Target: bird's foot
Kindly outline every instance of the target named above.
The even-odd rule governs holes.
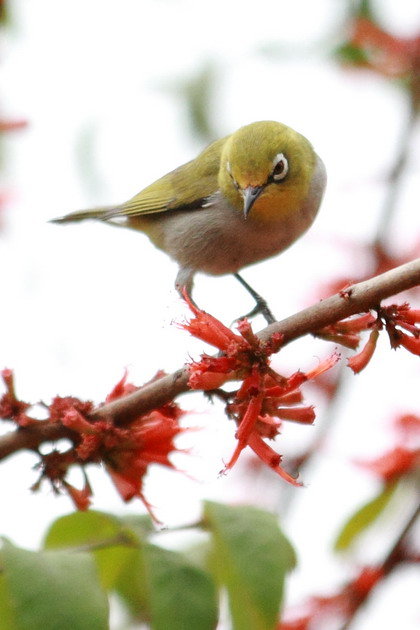
[[[255,307],[251,311],[245,315],[235,320],[236,321],[245,317],[250,318],[256,315],[261,314],[266,320],[268,324],[275,323],[276,319],[269,308],[267,303],[265,299],[260,296],[238,273],[235,273],[234,276],[250,294],[254,299],[256,303]]]
[[[267,323],[270,324],[275,323],[276,319],[269,308],[266,301],[262,298],[255,301],[257,302],[255,306],[251,311],[233,321],[238,321],[241,319],[247,318],[249,319],[259,314],[263,315]]]

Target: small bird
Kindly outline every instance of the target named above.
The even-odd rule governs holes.
[[[194,159],[160,178],[122,205],[90,209],[76,212],[54,219],[55,224],[91,219],[95,219],[141,231],[147,234],[156,247],[164,251],[179,264],[175,287],[181,292],[185,289],[191,297],[194,274],[199,271],[212,275],[233,274],[256,300],[256,306],[247,316],[263,313],[269,324],[274,318],[266,303],[238,273],[241,268],[281,253],[311,226],[320,205],[326,182],[326,174],[324,164],[305,137],[282,123],[271,121],[262,121],[249,124],[229,135],[212,143]]]

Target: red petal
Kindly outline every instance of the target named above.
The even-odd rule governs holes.
[[[235,359],[230,357],[214,357],[202,356],[201,362],[195,362],[189,365],[189,386],[193,389],[202,389],[206,390],[218,388],[229,378],[230,374],[237,364]]]
[[[410,352],[420,357],[420,337],[416,338],[417,337],[412,337],[403,333],[400,333],[399,343]]]
[[[185,300],[195,316],[189,323],[180,325],[191,334],[216,347],[223,351],[227,350],[228,346],[233,342],[243,345],[244,341],[242,337],[236,335],[228,328],[218,320],[211,315],[201,310],[193,304],[184,290],[183,295]]]
[[[277,453],[257,434],[253,433],[248,440],[249,445],[259,458],[263,461],[275,472],[288,482],[295,486],[301,486],[302,484],[295,478],[288,473],[280,466],[281,456]]]
[[[131,393],[137,391],[138,387],[137,387],[132,384],[126,382],[128,373],[126,369],[123,376],[120,381],[119,381],[108,395],[105,400],[106,403],[110,402],[123,396]]]
[[[312,424],[315,419],[315,414],[313,405],[306,407],[281,408],[277,408],[277,414],[279,418],[305,424]]]
[[[261,409],[263,397],[261,393],[259,395],[252,397],[248,405],[245,413],[241,421],[235,437],[238,439],[238,443],[232,456],[225,468],[230,469],[234,466],[241,452],[247,444],[251,433],[254,428],[259,416]]]
[[[375,328],[370,334],[369,338],[366,344],[359,354],[357,354],[347,360],[347,365],[352,369],[354,373],[358,373],[366,367],[372,357],[376,347],[377,340],[379,335],[379,331]]]
[[[342,320],[338,322],[333,326],[336,331],[342,334],[345,334],[350,332],[355,333],[365,330],[372,324],[376,321],[375,317],[369,313],[352,319],[348,319]]]
[[[410,309],[412,308],[405,310],[401,313],[400,311],[400,317],[401,317],[406,321],[412,324],[419,323],[420,323],[420,309],[416,310],[417,309]]]
[[[201,372],[197,370],[190,374],[188,383],[191,389],[197,389],[206,391],[216,389],[223,385],[229,377],[229,375],[221,373],[211,372]]]
[[[63,484],[72,500],[77,509],[81,511],[86,511],[89,507],[91,503],[91,497],[92,493],[90,488],[88,484],[81,490],[77,489],[67,482],[63,480]]]
[[[333,367],[340,359],[340,354],[334,352],[331,356],[319,362],[318,366],[309,371],[305,373],[306,379],[309,380],[318,376],[322,374]]]
[[[115,485],[118,492],[124,501],[127,502],[131,500],[134,496],[139,496],[142,486],[142,477],[140,476],[135,480],[126,476],[116,471],[109,466],[107,469],[110,476]]]
[[[298,404],[302,402],[303,400],[303,396],[301,391],[300,390],[296,390],[294,391],[289,393],[283,396],[280,396],[277,400],[277,402],[282,404],[289,405]]]

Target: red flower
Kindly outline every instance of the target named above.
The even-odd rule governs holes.
[[[341,590],[334,594],[329,596],[315,596],[311,597],[305,602],[303,606],[299,606],[299,613],[295,616],[292,609],[290,616],[290,620],[282,621],[278,626],[278,630],[315,630],[315,628],[320,630],[325,627],[330,627],[330,621],[337,623],[337,616],[341,617],[341,623],[351,617],[360,604],[379,581],[384,577],[385,573],[382,568],[372,567],[364,567],[353,580],[346,584]]]
[[[267,437],[272,439],[278,434],[281,424],[276,418],[307,424],[312,424],[315,418],[314,407],[285,407],[286,404],[292,405],[301,400],[301,394],[298,389],[302,383],[322,373],[333,366],[338,359],[338,355],[334,355],[319,364],[316,368],[306,373],[298,372],[292,374],[289,378],[281,377],[270,372],[262,377],[258,370],[254,369],[251,375],[244,380],[241,388],[237,391],[233,402],[228,404],[227,409],[229,415],[234,418],[238,426],[236,436],[238,440],[237,446],[225,469],[231,469],[236,462],[241,452],[248,444],[258,457],[278,474],[294,485],[301,485],[295,478],[290,475],[280,466],[281,456],[272,449],[262,438]],[[272,385],[275,377],[284,383]]]
[[[420,329],[418,325],[420,322],[420,311],[410,308],[409,304],[405,303],[401,305],[394,304],[387,306],[382,306],[377,308],[377,319],[369,314],[353,320],[345,320],[323,330],[321,333],[329,328],[336,333],[336,340],[339,341],[337,334],[342,330],[346,331],[353,321],[360,331],[363,327],[372,329],[368,340],[364,347],[359,353],[348,359],[348,366],[352,369],[354,373],[358,373],[365,368],[371,359],[375,350],[380,331],[384,326],[389,336],[392,349],[402,346],[414,354],[420,355]],[[409,333],[403,332],[401,328]]]
[[[174,468],[168,456],[175,450],[174,438],[183,431],[178,422],[183,413],[179,407],[172,402],[132,421],[129,426],[121,428],[108,421],[91,422],[75,408],[69,409],[62,418],[62,423],[80,435],[80,442],[76,448],[77,456],[83,463],[91,462],[96,463],[103,462],[117,489],[124,501],[129,501],[136,496],[140,498],[151,513],[151,508],[143,493],[143,480],[149,465],[155,463]],[[108,402],[138,389],[137,387],[126,383],[126,373],[107,398]]]
[[[214,346],[230,355],[237,353],[240,349],[246,349],[248,345],[245,339],[235,334],[218,320],[211,315],[199,309],[191,300],[184,290],[184,298],[195,317],[187,323],[180,325],[191,334],[209,344]]]
[[[385,482],[390,482],[399,477],[412,471],[418,466],[420,459],[420,449],[409,449],[403,446],[396,446],[396,447],[375,459],[368,461],[356,460],[357,464],[369,470],[381,478]]]
[[[412,337],[400,332],[399,335],[399,344],[401,345],[410,352],[415,355],[420,356],[420,338],[416,337]]]
[[[30,404],[18,399],[15,392],[14,381],[14,376],[12,370],[6,368],[1,371],[1,375],[6,388],[6,392],[0,399],[0,418],[15,421],[20,426],[27,426],[35,422],[35,420],[26,415],[25,411],[30,407]]]
[[[355,374],[359,372],[366,367],[372,357],[374,352],[376,348],[377,342],[379,335],[378,329],[373,329],[370,334],[367,342],[363,349],[357,354],[351,357],[347,361],[347,365],[352,369]]]
[[[213,357],[204,354],[199,362],[192,363],[189,368],[190,372],[189,384],[192,389],[202,389],[206,390],[218,388],[228,380],[243,380],[238,390],[230,394],[231,401],[227,406],[227,413],[237,424],[236,436],[238,444],[224,470],[232,469],[244,448],[248,445],[265,464],[293,485],[301,485],[280,466],[281,456],[266,443],[263,438],[273,439],[278,435],[282,419],[311,425],[316,417],[312,406],[294,407],[303,400],[299,388],[303,383],[321,374],[332,367],[338,361],[338,355],[334,355],[306,374],[299,371],[286,378],[275,372],[270,368],[269,356],[280,349],[282,336],[275,333],[267,343],[262,343],[253,332],[249,322],[245,319],[240,321],[237,326],[241,336],[236,335],[215,318],[200,310],[185,296],[187,302],[195,315],[194,319],[183,327],[192,334],[216,347],[225,353],[221,356]]]
[[[363,51],[365,55],[365,59],[360,64],[386,76],[397,77],[401,77],[413,71],[420,54],[420,37],[408,38],[398,38],[385,31],[372,21],[363,17],[358,17],[353,24],[351,39],[352,44]]]
[[[157,409],[136,418],[127,426],[121,427],[114,425],[112,421],[104,420],[94,422],[89,419],[89,414],[95,409],[91,401],[82,401],[74,397],[55,397],[49,407],[49,420],[43,421],[62,425],[74,433],[68,433],[74,445],[64,452],[54,450],[41,456],[39,467],[42,471],[40,478],[33,486],[34,490],[38,489],[42,479],[48,479],[56,493],[62,490],[67,492],[78,509],[83,510],[89,508],[92,492],[84,468],[89,463],[104,465],[124,501],[128,501],[135,497],[139,497],[152,515],[151,508],[143,493],[143,481],[150,464],[154,463],[174,468],[169,455],[177,450],[174,443],[175,437],[184,430],[179,425],[179,419],[184,413],[175,403],[170,402]],[[137,390],[136,386],[126,382],[127,374],[122,377],[105,400],[109,402]],[[75,465],[80,466],[85,476],[85,484],[83,489],[77,489],[67,481],[68,470]],[[11,371],[4,371],[4,376],[9,388],[9,393],[13,391]]]
[[[93,402],[89,401],[82,401],[78,398],[69,396],[65,397],[55,396],[49,406],[49,417],[51,422],[61,422],[66,414],[71,411],[75,411],[81,414],[82,416],[87,415],[92,411],[94,407]]]
[[[387,332],[390,340],[391,347],[395,349],[401,345],[414,354],[420,356],[420,327],[417,325],[420,324],[419,311],[411,308],[407,302],[401,305],[392,304],[378,309],[378,315],[384,323]],[[402,328],[410,333],[410,336],[400,330]]]

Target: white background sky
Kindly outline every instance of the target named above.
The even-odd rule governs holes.
[[[29,129],[3,139],[5,152],[4,185],[13,192],[1,233],[2,304],[0,316],[0,366],[15,369],[18,392],[25,400],[48,400],[59,392],[101,401],[128,367],[131,380],[140,385],[160,369],[171,371],[202,351],[204,346],[171,324],[188,316],[173,287],[177,266],[154,248],[143,235],[92,223],[64,227],[48,224],[48,219],[82,207],[123,201],[166,172],[195,156],[204,143],[191,133],[185,105],[174,87],[210,63],[217,78],[209,106],[210,118],[218,137],[254,120],[277,119],[307,135],[326,164],[330,182],[323,206],[312,231],[282,256],[247,269],[243,274],[268,300],[275,314],[282,318],[310,302],[317,284],[342,272],[357,275],[364,260],[345,244],[348,240],[367,241],[373,236],[386,190],[386,177],[396,153],[406,105],[402,92],[372,74],[343,71],[327,56],[347,4],[336,0],[198,2],[184,0],[104,1],[15,0],[11,5],[12,22],[1,50],[2,114],[29,119]],[[305,490],[286,489],[269,474],[248,475],[243,484],[244,466],[221,480],[216,476],[233,447],[233,429],[218,406],[211,408],[198,396],[185,397],[182,405],[201,412],[188,418],[188,423],[205,427],[183,438],[183,445],[193,446],[193,457],[180,459],[180,465],[198,478],[199,483],[157,468],[149,475],[145,489],[160,518],[169,526],[193,520],[199,513],[201,497],[248,501],[275,510],[286,492],[295,492],[292,512],[284,524],[299,552],[302,565],[294,581],[296,596],[329,587],[343,569],[327,561],[325,553],[343,518],[375,491],[376,485],[365,473],[355,472],[348,459],[380,453],[393,439],[384,427],[398,411],[418,411],[418,360],[404,352],[391,353],[384,338],[370,368],[349,382],[347,398],[334,429],[313,467],[305,472]],[[33,456],[22,453],[0,466],[1,532],[23,546],[36,546],[50,521],[72,509],[67,497],[53,498],[47,487],[34,496],[27,490],[35,479]],[[397,215],[392,225],[392,245],[396,252],[406,250],[419,236],[419,134],[414,141]],[[233,279],[197,276],[195,296],[199,304],[227,323],[251,308],[249,297]],[[408,603],[415,587],[407,577],[388,587],[372,613],[373,625],[358,624],[357,628],[416,628],[416,617]],[[420,22],[420,8],[415,1],[382,0],[379,4],[384,25],[397,34],[411,35]],[[276,362],[285,373],[314,366],[327,345],[305,340],[288,347]],[[109,481],[98,471],[92,473],[96,509],[136,512],[141,505],[122,506]],[[311,427],[289,430],[276,446],[283,453],[297,440],[306,443]],[[266,54],[270,45],[279,49],[277,54]],[[315,400],[308,390],[308,404]]]

